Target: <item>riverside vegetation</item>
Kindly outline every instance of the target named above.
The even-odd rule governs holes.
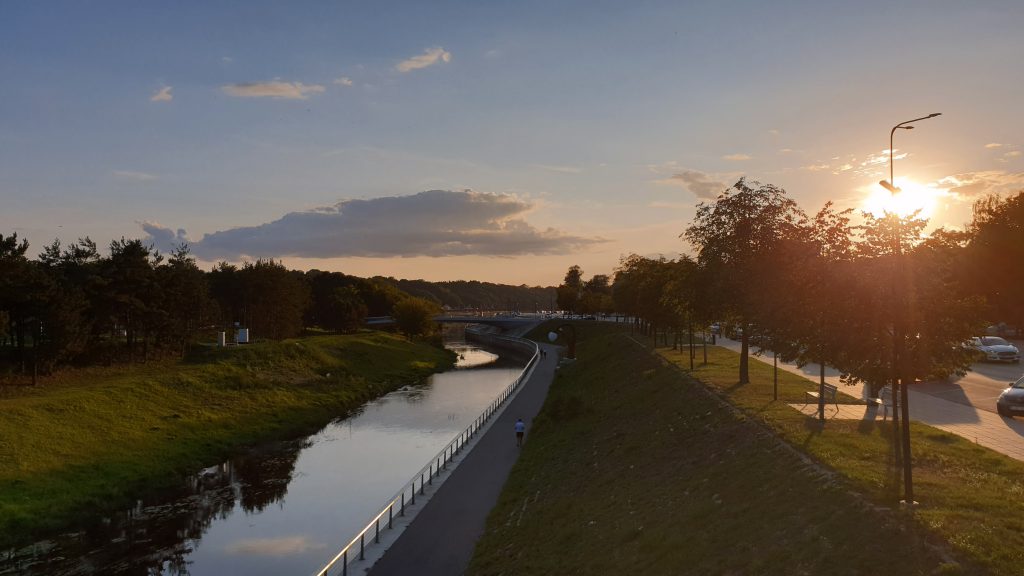
[[[363,332],[353,335],[308,337],[236,347],[199,350],[183,361],[113,368],[92,368],[61,372],[39,387],[0,387],[0,518],[0,549],[19,545],[48,532],[100,519],[101,514],[130,505],[141,495],[180,484],[184,475],[218,462],[240,448],[263,441],[312,432],[367,401],[453,364],[453,354],[436,346],[381,332]]]
[[[470,574],[640,573],[657,574],[1018,574],[1023,557],[1015,543],[1024,506],[1020,501],[1024,464],[917,422],[912,426],[917,484],[922,503],[912,515],[891,508],[893,485],[889,425],[829,421],[823,427],[785,404],[800,401],[813,383],[796,375],[780,372],[780,401],[771,401],[771,367],[759,362],[750,363],[751,384],[735,384],[739,354],[709,346],[709,363],[688,373],[689,355],[660,349],[660,356],[620,327],[580,325],[579,361],[560,370],[520,457],[488,522],[471,564]]]

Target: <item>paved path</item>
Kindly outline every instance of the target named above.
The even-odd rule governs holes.
[[[916,391],[912,387],[908,389],[910,416],[912,420],[916,420],[961,436],[971,441],[1019,460],[1024,460],[1024,421],[1003,417],[991,412]],[[866,398],[862,384],[846,385],[840,381],[838,371],[826,367],[826,382],[837,386],[841,393],[860,399]],[[818,379],[819,365],[810,364],[802,368],[780,361],[779,368],[805,377],[816,383]],[[718,337],[718,345],[734,351],[740,352],[740,342]],[[750,355],[754,359],[771,364],[773,355],[769,352],[760,357]],[[874,419],[878,412],[859,407],[862,416],[867,415]]]
[[[425,576],[455,576],[463,573],[467,568],[477,541],[483,533],[486,518],[495,504],[519,452],[516,446],[513,425],[520,416],[527,424],[527,442],[531,423],[543,404],[557,364],[558,350],[555,346],[541,345],[547,355],[513,399],[392,546],[369,571],[370,576],[410,575]]]

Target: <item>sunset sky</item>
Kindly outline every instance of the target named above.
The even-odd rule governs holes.
[[[275,257],[292,267],[433,280],[472,279],[519,284],[557,284],[570,264],[580,264],[587,275],[611,272],[625,253],[674,256],[690,249],[678,237],[702,200],[709,200],[741,176],[782,186],[810,213],[831,199],[841,207],[878,209],[879,178],[888,177],[888,130],[898,122],[940,111],[943,115],[896,134],[896,180],[924,200],[933,226],[963,227],[978,195],[1024,189],[1024,2],[554,2],[40,2],[0,5],[0,232],[29,238],[33,256],[56,237],[68,242],[86,234],[104,245],[121,236],[147,238],[162,249],[187,239],[205,268],[215,261]]]

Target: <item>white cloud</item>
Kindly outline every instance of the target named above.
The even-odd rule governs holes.
[[[165,86],[160,89],[156,92],[150,97],[150,101],[155,102],[164,102],[173,100],[173,96],[171,93],[173,87],[169,86]]]
[[[428,67],[441,63],[448,63],[451,59],[451,53],[440,47],[433,47],[426,50],[423,54],[412,57],[397,64],[395,68],[398,72],[406,73],[411,71]]]
[[[731,154],[723,156],[722,155],[722,159],[732,161],[745,161],[753,159],[751,156],[746,154],[740,153],[735,154]]]
[[[1022,152],[1018,150],[1013,150],[1015,151],[1011,151],[1004,154],[1005,157],[1020,157],[1022,154]]]
[[[244,83],[225,85],[221,87],[222,91],[229,95],[237,97],[267,97],[275,99],[292,99],[305,100],[312,94],[325,92],[325,86],[314,84],[309,85],[298,82],[286,82],[275,79],[267,82]]]
[[[793,149],[789,148],[783,148],[778,151],[781,154],[789,154],[793,152]]]
[[[1002,147],[1002,143],[989,143],[984,146],[984,147],[988,149],[993,149]]]
[[[823,164],[815,164],[803,166],[801,168],[802,170],[814,172],[819,171],[827,170],[830,168],[829,164],[821,163]]]
[[[353,80],[346,76],[342,76],[332,81],[332,83],[337,85],[344,86],[348,87],[353,85]]]
[[[502,256],[565,254],[607,241],[600,238],[588,238],[568,235],[554,229],[538,230],[522,219],[535,205],[514,195],[459,191],[432,190],[408,196],[342,201],[332,206],[301,212],[292,212],[275,221],[259,225],[214,232],[191,244],[193,253],[206,260],[237,260],[247,257],[286,257],[331,258],[335,257]],[[144,223],[143,228],[158,248],[167,250],[187,236],[184,230],[176,231],[151,223]]]
[[[114,170],[112,174],[114,177],[122,180],[138,182],[144,182],[157,180],[159,177],[156,175],[139,171]]]

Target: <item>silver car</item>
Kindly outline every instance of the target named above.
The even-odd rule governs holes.
[[[1024,414],[1024,375],[1019,379],[1013,383],[1001,393],[997,400],[996,404],[998,413],[1003,416],[1013,416],[1017,414]]]
[[[983,355],[985,360],[994,361],[1000,361],[1020,363],[1020,353],[1017,347],[1011,344],[1001,337],[991,336],[973,337],[970,344]]]

